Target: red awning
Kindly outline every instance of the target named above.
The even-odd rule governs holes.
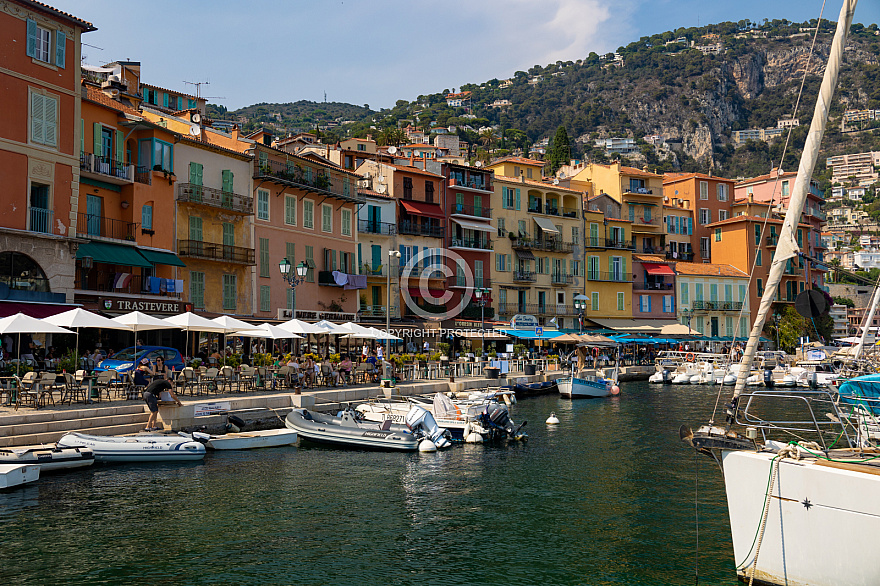
[[[52,316],[81,306],[79,305],[30,302],[12,301],[0,301],[0,318],[14,315],[19,312],[34,318],[43,318]]]
[[[444,290],[429,289],[428,291],[431,297],[437,299],[443,296],[446,291]],[[422,297],[420,289],[416,287],[417,288],[410,287],[408,290],[411,297]]]
[[[441,219],[445,218],[442,208],[438,205],[424,202],[400,200],[401,204],[407,212],[414,214]]]
[[[673,270],[666,264],[652,263],[643,262],[642,264],[648,274],[655,275],[667,275],[674,276],[675,274]]]

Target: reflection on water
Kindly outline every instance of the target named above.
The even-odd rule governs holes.
[[[461,445],[433,455],[346,451],[309,447],[209,454],[203,463],[101,466],[43,477],[38,484],[0,494],[0,528],[5,559],[0,566],[0,580],[9,584],[47,582],[113,584],[124,582],[207,584],[224,583],[297,584],[692,584],[695,552],[694,503],[695,466],[699,473],[701,584],[735,584],[721,477],[707,458],[697,460],[678,443],[678,425],[704,422],[715,399],[715,389],[625,383],[620,398],[569,402],[552,396],[522,400],[512,409],[515,421],[528,420],[529,442],[501,446]],[[552,410],[561,421],[556,427],[543,424]]]

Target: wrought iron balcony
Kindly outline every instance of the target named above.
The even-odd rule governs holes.
[[[499,304],[499,314],[509,315],[520,314],[526,314],[533,315],[542,313],[542,306],[536,303],[519,303],[516,302],[512,303],[505,303]]]
[[[646,282],[634,282],[633,289],[639,291],[669,291],[674,289],[674,284],[669,282]]]
[[[452,287],[465,288],[468,286],[467,280],[463,277],[456,276],[448,279],[447,282],[447,287],[452,288]],[[486,277],[479,278],[475,276],[473,279],[473,288],[486,288],[490,287],[490,279]]]
[[[134,241],[137,228],[140,224],[86,213],[78,213],[77,220],[77,235],[81,237],[100,238],[104,238]]]
[[[394,235],[397,231],[397,226],[392,223],[388,223],[378,222],[367,219],[358,219],[358,231],[361,233],[367,233],[385,235]]]
[[[307,172],[305,167],[298,164],[272,160],[264,160],[254,159],[254,179],[272,180],[302,189],[327,196],[339,198],[358,203],[363,203],[366,199],[358,194],[356,180],[345,174],[324,173],[324,167],[318,167],[318,171]]]
[[[613,272],[593,271],[587,271],[587,280],[592,281],[615,282],[629,282],[628,275],[620,271]]]
[[[635,250],[635,245],[634,241],[618,240],[596,237],[587,237],[584,245],[588,248],[605,248],[625,250]]]
[[[177,195],[178,201],[200,204],[244,214],[253,214],[253,197],[234,193],[190,183],[178,184]]]
[[[491,218],[491,208],[480,206],[469,205],[454,203],[450,212],[450,215],[462,215],[483,218]]]
[[[135,176],[135,171],[134,166],[111,158],[89,153],[81,152],[80,159],[80,168],[81,174],[88,177],[95,178],[114,184],[129,184],[134,182]]]
[[[178,240],[178,255],[183,256],[211,260],[244,264],[251,265],[255,265],[255,249],[194,240]]]
[[[358,266],[358,274],[373,277],[385,277],[387,274],[387,265],[380,264],[374,267],[369,264],[365,263]]]
[[[453,238],[450,244],[450,248],[461,248],[481,250],[491,250],[492,248],[491,239],[487,238]]]
[[[694,252],[678,252],[666,251],[665,256],[666,260],[677,260],[682,261],[689,262],[693,261],[694,256]]]
[[[513,281],[518,282],[536,282],[536,276],[535,272],[529,271],[513,271]]]
[[[573,275],[562,273],[552,273],[551,278],[551,283],[559,285],[569,285],[573,283]]]
[[[445,238],[445,229],[441,227],[417,223],[415,222],[405,222],[403,221],[397,224],[397,233],[405,235],[418,235],[439,238]]]
[[[46,209],[34,207],[30,207],[29,211],[30,221],[29,225],[30,231],[49,234],[52,233],[54,211],[50,209]]]
[[[692,311],[740,311],[742,308],[743,302],[721,301],[692,301],[691,305]]]

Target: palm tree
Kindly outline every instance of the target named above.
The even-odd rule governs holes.
[[[487,129],[480,133],[479,138],[479,142],[485,146],[487,151],[489,150],[491,146],[496,140],[493,132],[491,129]]]

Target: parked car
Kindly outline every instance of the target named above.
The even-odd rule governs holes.
[[[157,358],[163,358],[167,368],[179,371],[185,366],[180,353],[175,348],[156,346],[138,346],[135,353],[135,347],[126,348],[114,354],[113,358],[103,360],[96,366],[95,371],[115,370],[121,373],[128,372],[134,369],[144,357],[149,359],[154,367]]]

